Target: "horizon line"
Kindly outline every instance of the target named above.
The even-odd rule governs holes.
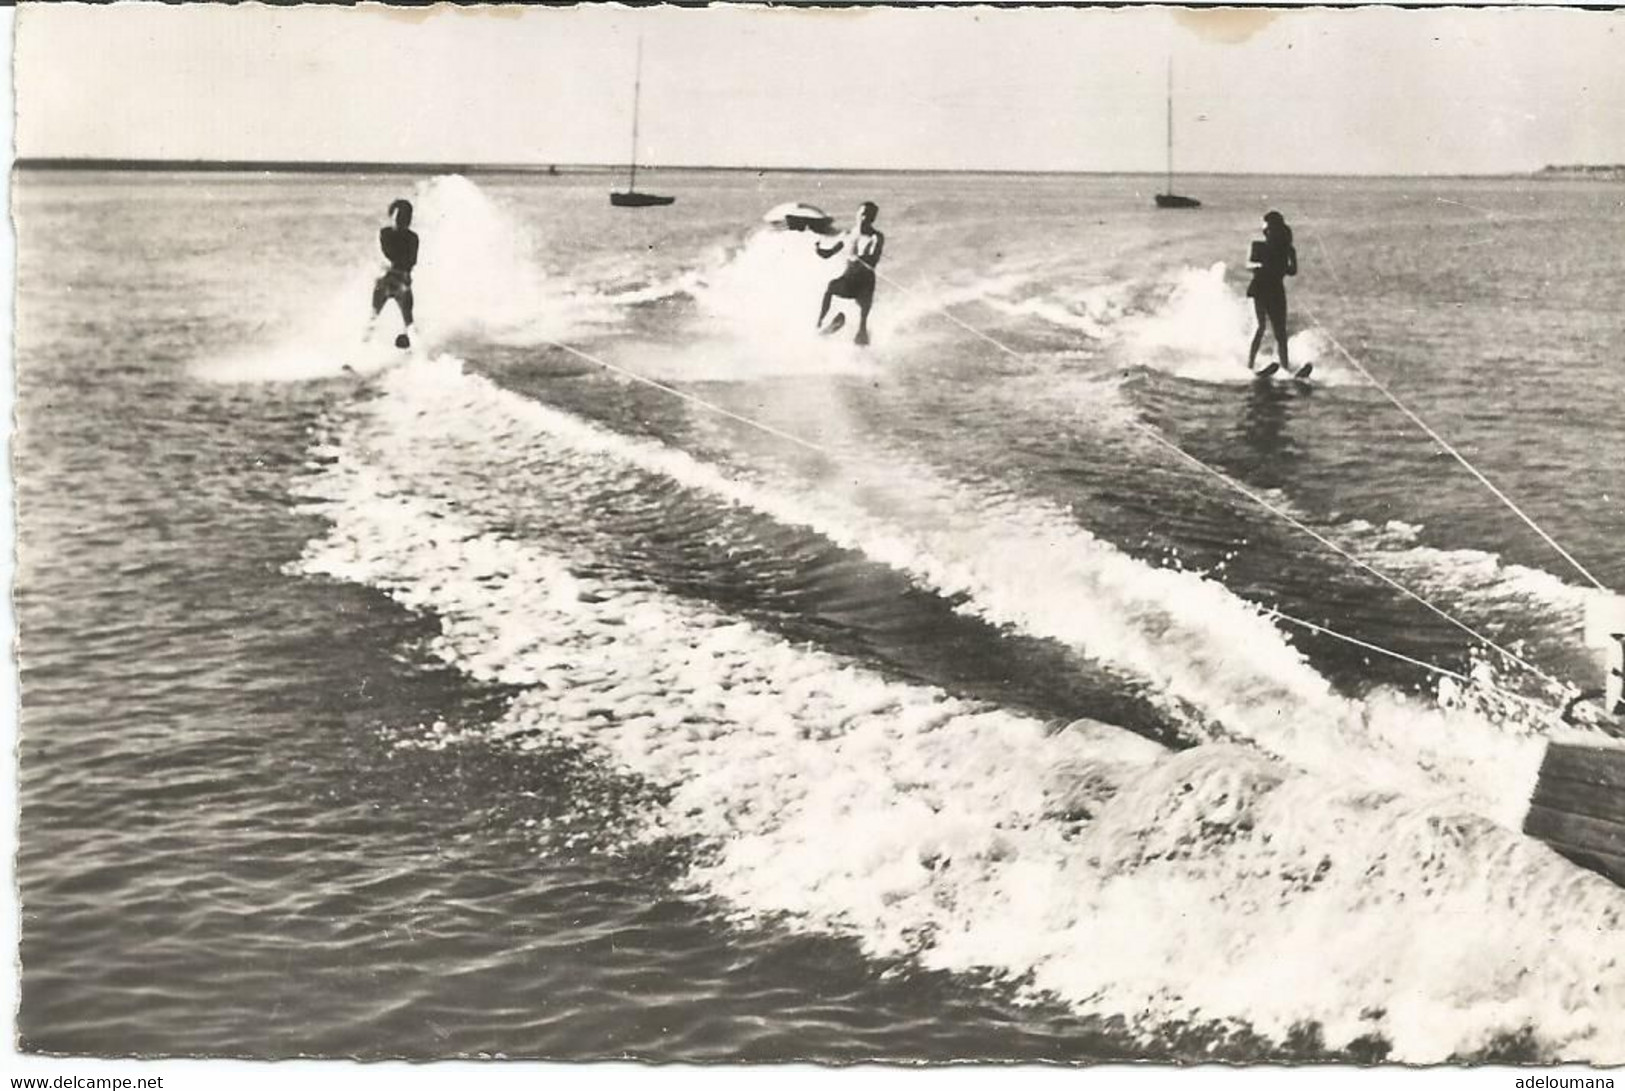
[[[512,174],[608,174],[625,170],[625,164],[567,163],[513,163],[457,161],[383,161],[349,160],[140,158],[79,156],[27,156],[14,159],[13,170],[83,170],[175,172],[368,173],[401,174],[415,173]],[[738,165],[652,164],[639,167],[642,172],[713,172],[807,174],[934,174],[1104,176],[1163,176],[1164,170],[1143,169],[891,167],[846,167]],[[1625,164],[1548,164],[1534,170],[1387,172],[1272,172],[1204,170],[1181,171],[1182,177],[1368,177],[1372,178],[1531,177],[1547,173],[1625,172]]]

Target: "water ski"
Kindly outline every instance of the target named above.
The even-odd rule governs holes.
[[[1308,363],[1295,370],[1287,371],[1287,377],[1300,381],[1307,380],[1313,372],[1314,363]],[[1278,362],[1272,362],[1254,372],[1255,378],[1262,379],[1271,378],[1282,370]]]
[[[365,387],[380,374],[417,356],[418,350],[414,346],[410,333],[404,329],[392,336],[385,330],[376,332],[370,329],[363,334],[361,341],[349,351],[341,362],[341,371]]]
[[[353,394],[358,397],[373,390],[372,381],[377,373],[365,374],[360,370],[348,363],[343,363],[340,370],[344,376],[353,382]]]

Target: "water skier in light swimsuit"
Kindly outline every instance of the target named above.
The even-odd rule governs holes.
[[[873,227],[879,208],[874,202],[866,201],[860,206],[857,225],[849,232],[826,247],[823,243],[814,244],[820,257],[828,258],[845,249],[847,264],[842,274],[829,282],[823,297],[817,324],[823,333],[832,333],[844,326],[844,316],[838,314],[828,328],[824,325],[833,297],[853,299],[859,307],[859,326],[853,342],[862,346],[869,343],[867,320],[872,307],[876,281],[875,268],[880,260],[884,249],[884,235]]]

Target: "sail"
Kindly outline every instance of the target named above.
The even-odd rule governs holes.
[[[1164,191],[1154,196],[1157,208],[1199,208],[1202,202],[1194,198],[1175,194],[1173,190],[1173,158],[1174,136],[1173,89],[1173,64],[1170,56],[1167,67],[1165,131],[1166,135],[1166,183]]]
[[[641,34],[637,40],[635,70],[631,144],[629,154],[629,175],[628,192],[635,192],[636,165],[639,131],[641,96],[641,62],[643,46],[643,40]]]

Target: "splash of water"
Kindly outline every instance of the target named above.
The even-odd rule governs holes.
[[[413,276],[416,307],[416,348],[420,356],[458,335],[477,334],[492,340],[524,344],[568,337],[584,323],[605,313],[605,301],[546,279],[534,257],[538,243],[521,224],[468,179],[453,175],[424,180],[414,188],[414,228],[422,240],[421,258]],[[394,302],[387,303],[377,323],[369,328],[371,285],[383,268],[372,229],[358,224],[356,256],[347,268],[325,273],[331,288],[320,295],[326,302],[268,344],[248,346],[229,356],[197,362],[193,371],[204,379],[226,382],[287,382],[332,377],[346,371],[369,375],[401,362],[405,355],[393,345],[402,323]]]
[[[1208,745],[1176,756],[1115,728],[1084,722],[1058,732],[1022,715],[968,703],[763,634],[744,622],[631,582],[584,576],[568,558],[471,521],[452,499],[420,496],[376,443],[396,427],[388,417],[368,421],[367,443],[342,441],[311,487],[333,529],[308,549],[299,570],[363,582],[443,619],[435,653],[473,675],[530,687],[491,730],[520,744],[539,735],[586,744],[614,764],[669,788],[670,802],[647,813],[641,837],[700,839],[689,882],[740,914],[852,937],[867,951],[949,971],[988,970],[1148,1035],[1165,1024],[1223,1020],[1281,1040],[1302,1022],[1318,1022],[1331,1049],[1374,1035],[1388,1041],[1395,1059],[1432,1062],[1524,1030],[1555,1057],[1610,1062],[1625,1058],[1625,1030],[1614,1016],[1625,1002],[1625,893],[1448,800],[1376,788],[1343,771],[1317,775],[1231,745]],[[453,392],[463,384],[446,366],[422,383]],[[392,399],[407,397],[407,376],[391,377]],[[609,450],[576,455],[586,460],[620,460]]]
[[[1146,681],[1196,738],[1243,739],[1268,753],[1331,774],[1405,791],[1460,796],[1468,808],[1514,829],[1519,825],[1541,758],[1541,740],[1530,724],[1489,720],[1468,708],[1442,708],[1381,689],[1361,702],[1339,696],[1260,610],[1200,573],[1152,567],[1101,541],[1043,502],[945,481],[927,466],[877,456],[860,443],[840,448],[814,488],[804,479],[730,472],[660,443],[625,436],[516,395],[444,361],[440,367],[412,367],[393,374],[375,411],[385,426],[370,442],[375,450],[403,466],[471,459],[466,488],[487,489],[492,446],[605,460],[763,513],[786,525],[803,526],[909,576],[917,585],[959,602],[961,611],[1026,633],[1059,641],[1132,678]]]
[[[1245,368],[1246,352],[1256,324],[1250,300],[1226,284],[1226,263],[1218,262],[1205,269],[1187,268],[1175,272],[1168,282],[1166,299],[1148,312],[1129,318],[1119,330],[1123,350],[1136,364],[1185,378],[1222,383],[1245,383],[1253,380]],[[1331,344],[1313,327],[1291,335],[1288,346],[1295,366],[1315,362],[1317,381],[1327,386],[1354,380],[1330,356]],[[1259,360],[1273,359],[1273,332],[1269,332]]]

